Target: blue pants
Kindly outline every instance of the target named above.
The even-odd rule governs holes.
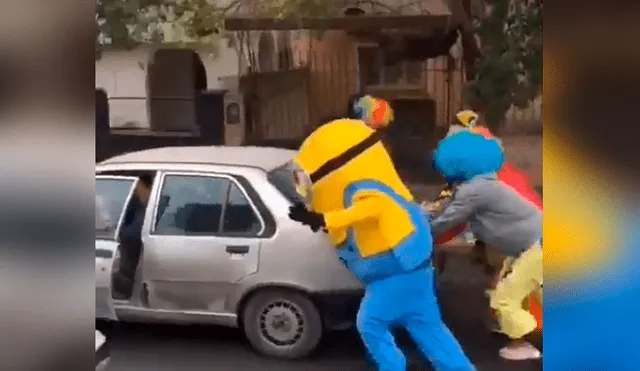
[[[365,359],[368,365],[375,366],[376,364],[375,359],[374,361],[373,357],[369,351],[365,347]],[[394,326],[395,327],[390,327],[390,331],[392,335],[393,338],[395,339],[398,333],[398,328]]]
[[[433,268],[426,268],[367,284],[365,294],[358,313],[356,325],[366,347],[378,367],[378,371],[405,371],[407,366],[406,358],[396,344],[389,327],[403,326],[437,371],[475,371],[475,368],[462,350],[459,344],[442,320],[435,293]]]

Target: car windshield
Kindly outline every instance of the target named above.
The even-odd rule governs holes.
[[[292,181],[292,176],[287,163],[283,165],[268,172],[268,178],[269,182],[275,186],[290,202],[295,203],[302,201],[296,190],[294,185]]]

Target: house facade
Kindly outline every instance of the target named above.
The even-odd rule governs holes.
[[[399,0],[386,0],[389,4],[405,9],[400,16],[380,14],[379,10],[360,4],[347,4],[335,18],[329,18],[321,25],[287,24],[281,20],[243,18],[229,19],[226,28],[234,33],[230,41],[223,40],[217,55],[204,51],[196,51],[205,69],[205,89],[226,90],[225,140],[229,144],[269,144],[294,146],[326,118],[346,115],[349,99],[356,93],[367,93],[387,99],[393,104],[397,121],[389,131],[388,139],[395,157],[408,168],[423,166],[425,148],[433,148],[455,113],[463,107],[462,93],[465,82],[465,52],[462,32],[459,36],[455,27],[466,22],[463,1],[429,0],[411,1],[409,12]],[[111,128],[133,127],[151,129],[148,98],[159,93],[150,93],[148,78],[153,52],[147,47],[129,51],[106,51],[102,59],[96,62],[96,86],[105,90],[109,96]],[[541,118],[541,101],[526,110],[512,109],[507,116],[507,128],[516,132],[521,122],[530,126]],[[411,54],[412,50],[433,48],[434,42],[439,51],[389,64],[388,57],[395,54]],[[183,71],[179,68],[169,73],[163,73],[167,85],[180,85]],[[401,47],[406,38],[418,39],[413,48]],[[446,39],[453,32],[456,36],[451,43]],[[530,147],[518,143],[514,148]],[[356,12],[356,18],[344,15]],[[313,27],[324,28],[319,33]]]
[[[144,46],[133,50],[108,50],[104,52],[101,59],[96,61],[95,67],[96,87],[105,90],[109,98],[111,128],[131,127],[149,129],[150,125],[147,104],[147,97],[149,96],[147,80],[149,65],[153,58],[153,50],[149,47]],[[197,52],[206,70],[206,88],[212,90],[225,89],[225,78],[230,76],[234,77],[241,73],[242,66],[235,49],[226,45],[222,45],[218,53],[214,54],[202,50]]]
[[[225,27],[239,35],[251,34],[260,39],[262,45],[274,44],[270,37],[275,34],[287,39],[291,46],[290,53],[274,49],[270,57],[266,48],[259,48],[260,62],[255,64],[250,74],[241,77],[240,91],[247,95],[254,127],[246,139],[254,143],[268,142],[273,143],[303,137],[326,118],[346,115],[349,99],[356,93],[372,94],[389,100],[394,108],[396,120],[386,134],[393,156],[399,168],[413,169],[424,166],[425,150],[434,147],[456,112],[463,108],[463,89],[466,81],[465,66],[469,56],[464,47],[465,37],[464,27],[470,22],[471,1],[422,0],[418,1],[388,0],[370,2],[345,0],[345,6],[326,18],[278,19],[262,18],[253,11],[227,18]],[[525,110],[511,109],[507,116],[507,129],[518,132],[521,126],[540,126],[541,100]],[[525,138],[508,140],[508,152],[518,152],[540,145],[539,137],[529,135]],[[529,163],[532,172],[539,172],[535,168],[540,151],[534,151],[527,160],[516,160]]]

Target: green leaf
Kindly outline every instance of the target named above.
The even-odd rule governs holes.
[[[96,37],[96,48],[101,49],[105,47],[100,40],[110,40],[110,48],[130,48],[141,43],[145,43],[160,46],[160,44],[172,44],[166,46],[195,47],[217,51],[224,32],[224,19],[228,14],[248,2],[244,0],[228,0],[221,4],[206,0],[96,0],[96,25],[99,31]],[[285,18],[316,17],[326,16],[341,6],[341,0],[250,0],[248,6],[256,9],[257,15]]]
[[[491,12],[482,18],[474,20],[474,31],[481,41],[480,50],[482,56],[475,66],[476,71],[475,78],[465,87],[464,100],[470,106],[480,110],[489,126],[498,130],[506,113],[512,106],[525,107],[538,95],[542,80],[542,0],[523,1],[509,0],[493,0],[491,4]]]

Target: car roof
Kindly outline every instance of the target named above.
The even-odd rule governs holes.
[[[241,146],[177,146],[175,147],[164,147],[132,152],[116,156],[101,162],[100,165],[123,163],[159,163],[182,164],[212,164],[234,166],[256,167],[268,171],[278,167],[292,160],[296,153],[295,150],[271,147]]]

